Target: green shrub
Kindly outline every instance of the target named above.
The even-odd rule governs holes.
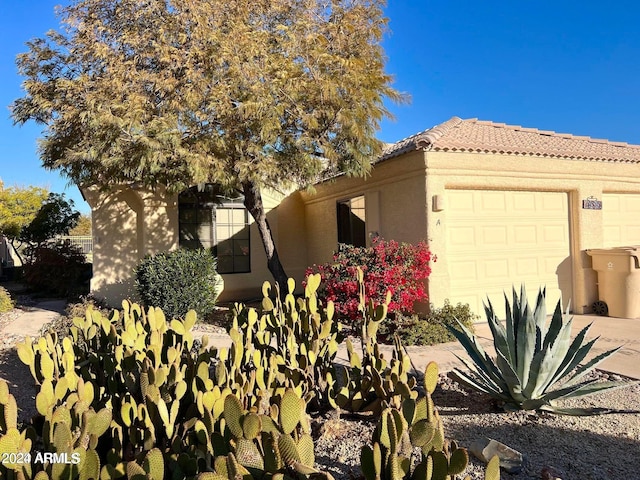
[[[422,314],[416,314],[408,316],[397,314],[395,319],[385,321],[379,332],[388,338],[394,334],[398,335],[404,345],[431,345],[455,341],[456,339],[447,327],[456,326],[456,318],[472,332],[474,323],[481,318],[472,312],[468,304],[459,303],[455,306],[451,305],[448,299],[444,300],[444,306],[437,308],[431,304],[431,311],[428,315]]]
[[[169,318],[182,318],[191,309],[195,310],[199,317],[204,317],[213,311],[218,297],[222,291],[224,284],[222,278],[216,271],[216,260],[210,251],[205,249],[195,250],[180,249],[175,251],[147,257],[139,263],[135,270],[136,276],[136,288],[145,306],[152,306],[161,308]]]
[[[8,291],[4,287],[0,287],[0,314],[11,310],[15,307],[12,299]]]

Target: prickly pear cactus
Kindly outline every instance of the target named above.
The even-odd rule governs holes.
[[[386,317],[391,297],[389,293],[384,303],[376,306],[365,298],[362,271],[358,269],[358,277],[360,284],[360,309],[364,317],[361,339],[362,345],[362,357],[357,353],[351,340],[346,341],[350,368],[343,371],[341,377],[344,378],[336,392],[335,402],[339,407],[352,412],[361,412],[368,411],[378,416],[388,406],[399,408],[404,399],[417,397],[415,378],[410,375],[412,368],[411,361],[399,339],[394,338],[394,349],[390,360],[385,359],[377,342],[377,333],[380,324]]]
[[[229,333],[232,340],[232,346],[219,352],[219,363],[216,372],[217,383],[229,388],[251,406],[255,406],[262,412],[268,407],[270,395],[280,396],[287,389],[293,389],[300,396],[311,402],[310,409],[318,409],[337,406],[333,401],[336,375],[333,363],[342,339],[341,326],[334,317],[334,308],[331,302],[325,306],[320,305],[317,298],[317,290],[320,284],[320,275],[312,275],[307,280],[304,297],[296,300],[294,296],[295,283],[291,278],[286,287],[288,292],[283,301],[277,284],[275,290],[275,297],[271,299],[272,287],[267,281],[263,286],[263,298],[260,312],[240,304],[234,305],[233,320]]]
[[[9,391],[8,385],[5,381],[0,379],[0,451],[3,455],[3,461],[0,465],[0,478],[31,478],[31,467],[30,462],[25,462],[26,455],[30,455],[32,443],[31,438],[27,438],[27,431],[20,432],[17,427],[17,406],[15,398]]]
[[[254,478],[275,478],[279,476],[298,478],[321,474],[314,468],[315,458],[313,441],[310,432],[310,424],[306,409],[306,402],[292,389],[286,389],[280,398],[275,400],[268,414],[259,414],[252,410],[246,410],[237,396],[231,394],[225,398],[223,414],[227,430],[226,432],[230,449],[223,464],[217,457],[215,463],[215,475],[230,478],[230,468],[243,476],[250,475]],[[198,478],[215,478],[206,474]]]
[[[120,478],[124,476],[147,478],[164,478],[165,473],[178,477],[195,476],[207,464],[198,465],[198,459],[209,459],[212,465],[215,442],[220,442],[224,428],[221,424],[224,399],[232,391],[215,385],[211,369],[215,351],[208,348],[206,337],[198,351],[192,351],[193,337],[191,330],[196,322],[195,312],[189,312],[184,319],[167,320],[161,310],[152,308],[145,311],[138,305],[124,302],[122,312],[114,312],[109,319],[89,307],[84,318],[75,318],[67,337],[60,339],[53,333],[36,340],[28,339],[18,345],[18,355],[29,366],[35,381],[41,385],[36,398],[36,407],[43,420],[36,423],[42,427],[33,435],[50,451],[82,455],[82,468],[69,467],[64,471],[75,478]],[[53,465],[44,469],[43,473],[53,478],[61,478],[60,467]],[[157,446],[172,447],[157,450]]]
[[[437,365],[431,361],[426,367],[424,377],[424,387],[425,395],[418,398],[404,398],[400,408],[388,407],[382,413],[372,437],[372,444],[364,446],[361,452],[361,466],[365,480],[452,480],[465,471],[468,463],[468,454],[466,450],[459,447],[455,441],[450,441],[445,438],[442,422],[431,398],[437,383],[438,373]],[[486,480],[499,480],[499,462],[496,456],[487,467]],[[410,459],[414,449],[419,449],[421,453],[420,461],[412,467]]]

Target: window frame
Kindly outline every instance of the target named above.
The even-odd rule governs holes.
[[[367,226],[366,213],[366,203],[365,194],[362,193],[336,202],[337,239],[339,243],[352,245],[358,247],[366,247],[367,243],[366,224]],[[358,210],[362,209],[364,220],[354,213],[353,202],[361,199],[363,206]],[[356,227],[353,217],[357,217],[362,223],[362,227]],[[344,216],[345,206],[348,210],[348,215],[347,222],[343,221]],[[348,223],[348,228],[345,229],[345,223]]]
[[[218,185],[212,184],[206,184],[202,190],[192,187],[181,192],[178,199],[178,242],[180,247],[193,249],[202,248],[209,248],[217,260],[218,274],[238,274],[251,272],[251,238],[249,213],[244,205],[242,196],[232,197],[223,195]],[[219,218],[222,211],[233,211],[238,210],[243,211],[243,219],[241,231],[246,229],[246,237],[241,239],[234,239],[234,233],[230,233],[228,237],[221,239],[218,230],[220,226]],[[220,269],[219,249],[221,242],[231,241],[232,254],[223,256],[231,258],[231,270],[225,271],[225,268]],[[231,232],[241,225],[233,222],[233,213],[229,212],[228,221],[222,225]],[[236,244],[239,240],[246,244],[247,255],[236,255]],[[183,213],[186,209],[194,212],[192,221],[183,221]],[[246,267],[237,267],[236,257],[246,258]],[[201,235],[203,226],[208,230],[206,238]],[[194,238],[186,238],[187,228],[189,235]]]

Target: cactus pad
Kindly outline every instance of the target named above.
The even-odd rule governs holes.
[[[244,412],[244,410],[240,401],[235,395],[229,395],[225,398],[224,405],[224,411],[223,415],[230,432],[235,438],[239,438],[243,437],[243,430],[241,424],[241,418]]]
[[[424,384],[425,390],[431,394],[433,393],[437,385],[439,372],[437,364],[434,362],[429,362],[425,368],[424,379]]]
[[[280,403],[279,414],[280,425],[282,426],[283,432],[287,435],[293,432],[293,431],[300,422],[302,414],[300,399],[296,393],[293,390],[289,389],[283,395]]]

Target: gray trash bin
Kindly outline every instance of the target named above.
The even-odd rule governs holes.
[[[604,249],[591,249],[586,251],[592,258],[592,268],[597,272],[599,301],[594,304],[594,309],[597,313],[622,318],[640,318],[640,246],[627,246]]]

